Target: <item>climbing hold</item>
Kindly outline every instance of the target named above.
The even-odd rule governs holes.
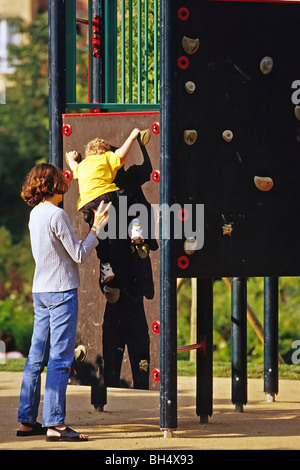
[[[197,248],[197,240],[194,238],[189,238],[185,240],[184,245],[184,250],[186,254],[191,255],[194,253]]]
[[[152,324],[152,330],[153,332],[158,334],[159,332],[160,334],[160,321],[158,320],[154,320]]]
[[[185,84],[185,91],[186,89],[187,93],[192,94],[194,93],[196,87],[194,82],[190,81],[187,81]]]
[[[148,361],[146,359],[142,359],[139,363],[139,369],[140,371],[144,371],[147,372],[148,370]]]
[[[188,8],[184,7],[183,7],[178,10],[178,18],[183,21],[187,20],[189,17],[189,12]]]
[[[298,120],[300,120],[300,106],[296,105],[295,108],[294,113],[295,111],[295,115]]]
[[[263,74],[266,75],[270,74],[273,68],[273,59],[270,57],[267,56],[263,58],[260,63],[260,69]]]
[[[75,349],[74,354],[75,361],[79,362],[83,362],[85,359],[87,354],[86,347],[84,345],[80,345]]]
[[[184,133],[184,140],[187,145],[193,145],[197,139],[197,137],[198,135],[196,130],[185,130]]]
[[[72,174],[71,171],[67,170],[65,170],[64,172],[63,170],[63,174],[64,178],[68,181],[66,182],[71,182],[72,178]]]
[[[232,233],[233,229],[232,224],[224,224],[222,227],[223,231],[223,235],[226,235],[230,237]]]
[[[232,138],[233,140],[233,135],[232,131],[228,130],[225,130],[222,134],[223,139],[227,142],[231,142]]]
[[[199,40],[198,38],[194,39],[184,36],[182,39],[182,46],[185,52],[190,55],[195,54],[199,48]]]
[[[62,131],[63,135],[67,137],[71,135],[72,131],[72,129],[71,125],[67,124],[66,124],[62,126]]]
[[[182,56],[178,58],[177,63],[178,67],[183,70],[188,68],[189,64],[189,59],[187,57],[183,56]]]
[[[160,171],[156,169],[156,170],[153,171],[151,176],[153,181],[156,182],[160,182]]]
[[[156,121],[157,122],[153,122],[151,126],[151,130],[153,134],[158,135],[160,132],[160,123]]]
[[[147,129],[140,131],[139,137],[139,141],[142,146],[146,146],[148,143],[150,139],[151,135],[150,129]]]
[[[148,244],[143,243],[141,244],[135,244],[135,247],[140,258],[142,259],[146,259],[149,255],[150,249]]]
[[[177,266],[182,269],[186,269],[189,265],[189,260],[186,256],[182,256],[177,259]]]
[[[273,186],[273,182],[272,178],[268,177],[265,177],[255,176],[254,179],[255,186],[261,191],[267,191],[271,190]]]

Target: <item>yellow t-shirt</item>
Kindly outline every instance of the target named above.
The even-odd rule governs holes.
[[[124,166],[122,165],[118,151],[115,152],[109,151],[99,155],[90,155],[82,160],[74,169],[73,172],[74,179],[78,179],[79,193],[79,198],[77,204],[77,210],[80,210],[84,205],[98,197],[108,192],[115,191],[119,189],[114,182],[118,169]]]

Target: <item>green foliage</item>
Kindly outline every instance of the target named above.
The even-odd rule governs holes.
[[[292,344],[294,340],[300,339],[300,277],[283,277],[279,279],[279,325],[278,344],[279,352],[286,364],[291,364],[291,356],[294,351]],[[214,306],[213,329],[214,361],[231,361],[231,292],[222,280],[216,280],[214,283]],[[190,311],[191,295],[190,286],[187,281],[182,287],[178,296],[178,345],[189,344],[190,332]],[[264,322],[264,278],[249,278],[247,282],[247,296],[248,302],[262,326]],[[247,333],[247,341],[248,361],[259,364],[263,363],[264,347],[251,325],[248,322]],[[180,359],[188,359],[188,355],[184,356],[180,354]]]
[[[0,226],[0,331],[5,331],[14,335],[18,349],[25,355],[28,353],[33,323],[33,312],[31,291],[31,287],[34,265],[32,257],[28,238],[19,243],[13,243],[10,234],[6,228]]]
[[[15,240],[20,240],[26,229],[29,208],[25,204],[20,197],[21,188],[26,175],[33,166],[40,160],[44,161],[48,160],[48,29],[47,14],[40,14],[32,24],[26,26],[21,20],[14,20],[15,25],[24,35],[24,40],[21,46],[10,46],[10,59],[15,67],[15,71],[9,78],[9,82],[6,88],[6,105],[0,105],[0,197],[1,201],[0,214],[0,225],[5,225],[11,232]]]

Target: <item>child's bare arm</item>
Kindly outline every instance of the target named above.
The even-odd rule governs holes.
[[[74,169],[78,164],[78,162],[76,161],[79,155],[78,152],[74,151],[69,151],[71,152],[66,152],[66,161],[72,172]]]
[[[119,155],[122,163],[123,163],[127,156],[133,143],[137,138],[140,133],[140,130],[136,128],[131,132],[131,133],[124,143],[118,150]]]

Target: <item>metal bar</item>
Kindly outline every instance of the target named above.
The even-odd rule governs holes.
[[[264,391],[268,396],[268,401],[275,401],[275,395],[278,394],[278,277],[265,277],[264,280]]]
[[[160,158],[161,171],[160,192],[161,215],[160,222],[160,308],[161,312],[160,357],[160,365],[161,375],[160,384],[161,388],[160,397],[160,427],[164,430],[164,434],[172,433],[177,426],[177,300],[175,254],[175,241],[172,235],[168,237],[170,227],[167,222],[167,207],[171,206],[174,201],[174,173],[176,165],[174,159],[172,119],[173,111],[173,101],[171,97],[172,83],[172,75],[171,68],[175,59],[174,55],[172,23],[172,10],[170,0],[162,0],[161,7],[161,65],[162,81]]]
[[[63,164],[63,157],[62,150],[63,146],[62,131],[62,115],[65,109],[65,49],[61,45],[65,43],[64,30],[65,32],[65,5],[64,0],[49,0],[48,5],[48,39],[49,61],[49,162],[61,168]]]
[[[148,103],[148,32],[148,0],[145,0],[144,5],[144,57],[144,103]]]
[[[200,344],[194,344],[186,346],[178,347],[177,350],[178,353],[192,350],[197,349],[203,349],[203,343],[198,343]]]
[[[117,103],[117,0],[105,0],[105,101],[108,103]]]
[[[122,103],[126,103],[126,85],[125,81],[126,63],[126,57],[125,53],[126,49],[126,45],[125,24],[125,0],[121,0],[121,97]]]
[[[232,371],[232,401],[235,405],[235,411],[243,411],[243,405],[247,403],[247,289],[246,278],[238,277],[234,277],[231,281],[231,349]]]
[[[143,110],[148,111],[159,111],[160,108],[159,105],[150,103],[146,104],[132,103],[128,103],[124,104],[120,103],[98,103],[100,104],[94,103],[66,103],[66,107],[72,109],[97,109],[106,110],[123,111],[127,110],[134,111],[132,110],[141,111]]]
[[[200,343],[201,338],[205,336],[205,355],[201,350],[197,350],[196,361],[197,366],[196,391],[196,413],[200,418],[200,423],[205,424],[208,420],[208,416],[212,416],[213,412],[213,280],[209,278],[207,279],[197,279],[197,343]]]
[[[66,42],[65,46],[66,62],[66,101],[72,101],[76,102],[76,23],[75,19],[76,15],[76,3],[72,0],[65,0],[65,38]]]
[[[88,98],[90,102],[93,102],[93,66],[92,35],[92,26],[93,28],[92,19],[92,14],[93,16],[92,7],[92,0],[88,0],[88,4],[89,26],[89,36],[88,57],[89,66],[88,83]]]
[[[154,0],[154,103],[158,103],[158,50],[159,52],[158,45],[158,0]]]
[[[129,71],[128,76],[129,83],[128,84],[129,95],[128,97],[129,103],[132,103],[133,97],[133,68],[132,70],[133,64],[133,28],[132,29],[133,21],[133,9],[132,0],[129,0],[128,8],[129,12],[128,25],[128,31],[129,35],[128,42],[128,67]]]
[[[101,103],[104,99],[104,59],[104,51],[102,37],[103,39],[103,24],[102,20],[103,16],[103,0],[92,0],[92,15],[99,15],[99,24],[100,46],[100,57],[92,57],[92,99],[93,103]],[[94,27],[92,30],[92,34],[94,34]]]
[[[89,20],[81,18],[76,17],[76,23],[81,24],[89,25]]]
[[[138,41],[138,62],[137,66],[138,70],[137,76],[138,84],[137,82],[138,90],[138,103],[142,103],[142,44],[142,4],[141,0],[138,0],[138,35],[137,33]]]

